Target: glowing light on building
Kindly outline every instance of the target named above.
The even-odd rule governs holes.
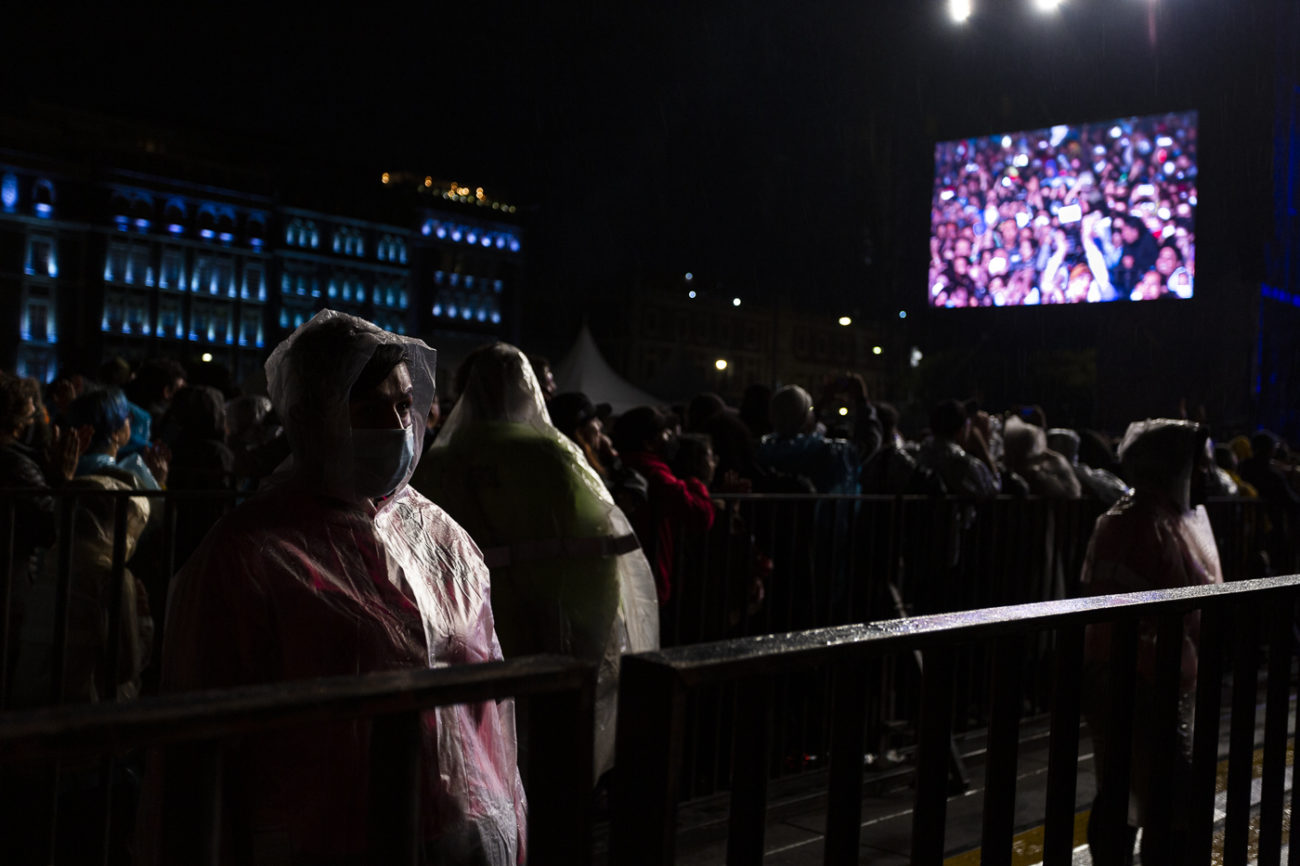
[[[35,211],[38,217],[44,218],[48,218],[52,216],[52,205],[42,202],[40,202],[35,205]]]
[[[213,354],[205,352],[201,356],[200,358],[203,363],[211,363],[213,360]]]
[[[0,184],[0,201],[6,211],[13,211],[16,207],[18,199],[18,182],[16,177],[11,174],[6,174]]]

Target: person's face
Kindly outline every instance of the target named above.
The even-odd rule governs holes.
[[[412,424],[413,385],[406,363],[400,363],[391,370],[387,377],[367,393],[352,396],[349,403],[350,424],[353,429],[406,429]]]
[[[557,385],[554,378],[553,373],[549,366],[543,366],[540,370],[539,381],[545,400],[549,402],[555,394],[557,390]]]
[[[1074,302],[1081,301],[1086,298],[1091,282],[1091,278],[1089,274],[1081,274],[1070,279],[1067,289],[1067,299]]]
[[[603,435],[603,425],[599,418],[592,417],[575,429],[575,436],[578,441],[584,444],[594,451],[599,451]]]
[[[1167,278],[1171,275],[1176,268],[1178,263],[1176,251],[1172,247],[1166,246],[1161,248],[1157,256],[1155,266],[1157,271],[1163,276]]]
[[[171,383],[163,388],[163,397],[165,401],[170,401],[176,392],[185,386],[186,382],[183,378],[178,377]]]
[[[1141,295],[1143,299],[1157,299],[1161,294],[1162,285],[1159,275],[1153,272],[1148,272],[1141,280],[1139,284]]]
[[[953,265],[955,273],[960,276],[964,276],[967,274],[969,267],[969,259],[959,255],[953,260]]]
[[[1120,228],[1120,234],[1125,244],[1134,244],[1138,239],[1139,235],[1139,231],[1136,225],[1131,222],[1125,221]]]
[[[36,416],[36,411],[34,401],[30,396],[24,403],[12,433],[15,438],[19,438],[23,437],[35,422]]]

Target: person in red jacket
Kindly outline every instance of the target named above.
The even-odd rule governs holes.
[[[675,439],[664,415],[652,407],[638,407],[622,415],[614,425],[612,439],[626,466],[639,472],[648,482],[648,503],[628,516],[653,567],[660,604],[666,604],[672,596],[675,533],[679,529],[689,533],[705,533],[713,526],[714,506],[706,485],[697,478],[679,479],[669,467]]]

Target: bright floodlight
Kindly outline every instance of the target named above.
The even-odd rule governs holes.
[[[949,7],[950,14],[955,23],[963,23],[972,15],[972,4],[971,0],[950,0]]]
[[[727,370],[728,362],[724,359],[719,359],[715,361],[715,366],[717,370],[722,371]]]
[[[852,321],[851,317],[847,316],[841,316],[838,320],[838,324],[846,327],[851,325]]]
[[[1061,4],[1061,0],[1034,0],[1034,5],[1040,12],[1052,12],[1059,8]]]
[[[204,352],[201,356],[201,361],[205,363],[209,363],[213,361],[213,354]]]
[[[739,297],[735,297],[732,302],[734,307],[739,307],[742,302]]]
[[[883,347],[876,345],[878,346],[873,346],[872,351],[874,355],[881,355],[883,351]]]

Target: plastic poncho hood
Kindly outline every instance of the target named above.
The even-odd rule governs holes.
[[[268,391],[287,434],[293,454],[290,470],[298,483],[310,486],[319,492],[352,502],[367,498],[358,489],[357,471],[353,459],[353,437],[349,417],[349,404],[352,388],[377,350],[384,345],[400,346],[412,383],[411,422],[405,429],[414,458],[389,497],[401,491],[409,483],[422,451],[424,424],[415,422],[426,417],[435,396],[436,351],[420,340],[392,334],[360,318],[325,309],[304,324],[274,350],[266,364]]]
[[[326,310],[274,351],[267,367],[273,397],[293,440],[293,462],[276,480],[218,522],[175,579],[170,592],[162,678],[163,691],[183,691],[501,660],[492,610],[488,569],[472,538],[443,511],[407,484],[413,465],[391,495],[376,506],[354,490],[347,395],[369,358],[384,344],[399,344],[407,357],[413,386],[413,419],[423,418],[433,397],[434,351],[419,341],[395,336],[354,318]],[[226,833],[254,847],[247,862],[289,851],[293,862],[359,862],[367,847],[370,723],[345,721],[248,735],[236,756],[225,796],[240,807],[226,813]],[[515,866],[525,860],[526,803],[517,768],[513,700],[443,706],[421,714],[420,840],[435,861]],[[411,424],[406,435],[420,436],[424,424]]]

